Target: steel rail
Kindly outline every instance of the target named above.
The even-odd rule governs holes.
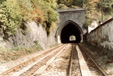
[[[55,57],[53,57],[42,66],[31,76],[39,76],[46,70],[49,65],[51,65],[54,60],[62,54],[67,47],[65,47],[55,55],[53,56]]]
[[[71,72],[72,62],[73,50],[73,45],[72,43],[72,48],[70,57],[69,64],[67,72],[67,76],[71,76]]]
[[[103,76],[107,76],[107,75],[103,70],[100,66],[99,68],[99,65],[86,53],[89,51],[85,52],[86,50],[86,48],[79,44],[77,45],[81,48],[79,49],[83,49],[82,50],[90,59],[99,70],[103,75]]]
[[[35,70],[36,71],[48,61],[53,57],[54,57],[54,55],[58,53],[60,51],[62,51],[60,50],[64,48],[64,45],[63,47],[59,49],[50,55],[46,57],[41,61],[37,63],[28,70],[20,75],[21,76],[31,76],[34,72],[35,74]]]
[[[19,64],[16,66],[5,71],[0,74],[0,76],[2,76],[6,75],[11,72],[14,71],[21,69],[21,67],[25,66],[26,65],[32,61],[36,60],[37,58],[45,54],[50,52],[55,49],[61,47],[63,45],[58,45],[60,46],[55,46],[57,47],[52,48],[49,50],[35,57],[34,57],[31,59]]]

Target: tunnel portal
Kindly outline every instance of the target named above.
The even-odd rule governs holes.
[[[65,25],[61,31],[60,39],[62,43],[80,43],[82,40],[82,32],[80,26],[79,28],[79,24],[78,26],[77,24],[73,22],[69,22],[69,23]],[[75,36],[76,39],[74,40],[70,40],[70,36]]]

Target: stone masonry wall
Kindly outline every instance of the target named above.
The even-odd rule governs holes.
[[[66,12],[65,11],[63,12],[59,12],[59,18],[60,19],[59,22],[60,20],[59,25],[60,26],[66,22],[66,21],[70,20],[76,23],[80,26],[82,30],[84,30],[83,25],[85,21],[85,10],[83,9],[79,10],[74,10]]]
[[[113,18],[109,20],[104,23],[98,27],[90,33],[88,34],[87,38],[88,42],[92,44],[92,45],[96,45],[96,46],[110,50],[113,50]]]
[[[48,37],[46,32],[42,25],[41,24],[37,25],[36,23],[32,21],[33,22],[28,22],[26,23],[27,29],[27,33],[24,35],[22,32],[18,31],[17,31],[15,35],[11,37],[7,40],[3,40],[3,39],[0,35],[0,46],[3,47],[7,48],[20,47],[26,47],[26,48],[30,47],[34,45],[34,41],[38,41],[41,46],[45,49],[49,47],[51,45],[56,43],[54,35],[55,33],[54,32],[56,31],[52,31],[52,32],[49,37]]]

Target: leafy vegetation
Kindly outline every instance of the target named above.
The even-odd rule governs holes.
[[[34,21],[38,24],[42,24],[42,25],[46,30],[48,35],[55,26],[55,22],[56,22],[58,17],[57,17],[58,15],[56,10],[57,8],[57,4],[55,0],[0,0],[0,34],[2,34],[3,38],[6,39],[8,38],[16,33],[16,31],[22,31],[20,32],[25,33],[27,28],[26,25],[25,27],[26,22]],[[39,45],[38,41],[34,41],[35,45],[29,48],[24,48],[16,47],[10,50],[8,49],[4,49],[0,48],[1,51],[0,52],[1,57],[0,57],[0,61],[2,61],[1,59],[6,60],[11,60],[16,59],[21,56],[35,52],[38,50],[43,50],[43,48]]]
[[[113,7],[112,8],[113,0],[102,0],[97,3],[97,8],[103,12],[104,21],[107,20],[112,17]]]
[[[83,26],[86,30],[88,26],[89,24],[90,26],[90,21],[87,20],[89,19],[87,19],[84,24]]]
[[[22,15],[20,11],[21,11],[19,8],[18,2],[16,1],[17,0],[13,1],[8,0],[4,2],[0,5],[0,30],[4,38],[6,38],[11,35],[15,33],[14,32],[18,29],[16,28],[19,28],[20,24],[21,26],[22,20]]]
[[[103,21],[105,21],[111,18],[112,18],[112,11],[113,13],[112,9],[113,10],[111,6],[112,6],[113,2],[113,0],[92,0],[88,2],[84,5],[84,8],[86,8],[86,15],[87,19],[91,20],[95,20],[99,22],[102,21],[102,17],[103,17]]]
[[[43,50],[43,49],[39,43],[37,42],[39,41],[34,41],[35,45],[31,47],[27,48],[21,47],[23,48],[17,47],[15,46],[14,48],[10,49],[5,49],[1,47],[0,48],[0,62],[1,60],[0,64],[4,62],[5,61],[6,62],[12,60],[14,60],[20,57],[28,54],[35,53],[35,52]]]
[[[40,50],[43,50],[42,46],[39,44],[38,40],[34,41],[35,44],[34,47]]]
[[[57,0],[57,3],[60,4],[64,4],[69,7],[75,6],[82,7],[88,2],[91,0]]]
[[[86,24],[88,22],[89,23],[93,21],[91,20],[95,20],[99,22],[102,21],[102,17],[104,22],[105,21],[111,18],[112,18],[113,7],[112,3],[113,5],[113,0],[57,0],[57,4],[58,3],[60,7],[58,8],[64,8],[65,9],[66,8],[67,10],[67,7],[74,8],[72,7],[78,8],[79,7],[80,8],[81,7],[86,9],[86,21],[87,19]]]
[[[10,36],[15,34],[15,30],[16,32],[18,28],[20,31],[25,30],[24,26],[25,27],[24,23],[25,25],[25,22],[30,21],[34,21],[38,23],[39,24],[40,22],[43,26],[44,25],[45,28],[48,34],[50,33],[50,28],[51,30],[52,25],[56,20],[57,22],[57,12],[55,11],[57,7],[56,1],[54,0],[1,0],[0,3],[0,30],[2,34],[2,36],[6,39]]]
[[[23,32],[24,32],[26,31],[23,31],[27,29],[24,24],[28,21],[34,21],[38,24],[41,23],[46,29],[48,36],[51,31],[51,30],[54,26],[55,22],[57,21],[57,17],[58,15],[56,11],[57,7],[65,9],[68,9],[69,7],[74,8],[82,7],[86,9],[86,17],[88,20],[86,21],[97,20],[97,21],[101,20],[101,11],[105,12],[103,14],[104,20],[106,20],[111,17],[112,11],[113,10],[111,6],[112,6],[113,2],[112,0],[0,0],[0,31],[3,37],[6,39],[10,36],[15,34],[15,31],[17,31],[17,29]],[[58,2],[58,6],[57,4]]]

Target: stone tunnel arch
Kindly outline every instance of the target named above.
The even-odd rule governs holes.
[[[56,32],[56,36],[58,41],[58,43],[79,43],[83,41],[83,31],[79,25],[75,22],[71,20],[69,20],[65,22],[59,26]],[[69,39],[71,35],[72,37],[72,35],[76,37],[76,40],[74,41],[70,41]]]

